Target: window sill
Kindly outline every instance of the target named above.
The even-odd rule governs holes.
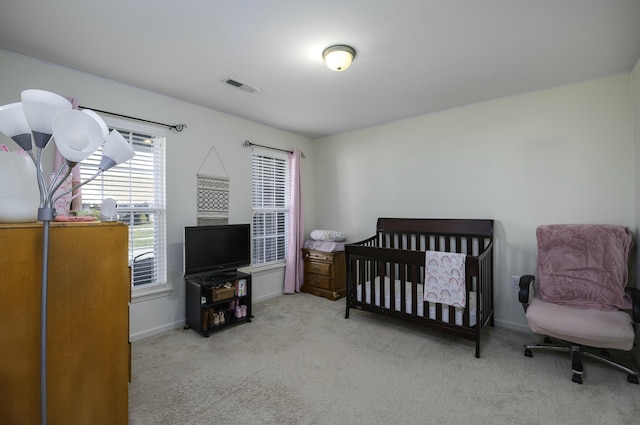
[[[285,262],[279,262],[261,266],[252,266],[244,268],[238,269],[240,271],[254,275],[255,274],[266,273],[275,271],[280,270],[285,268]]]
[[[136,288],[132,289],[132,303],[137,303],[151,300],[168,296],[174,289],[168,284],[162,284],[144,288]]]

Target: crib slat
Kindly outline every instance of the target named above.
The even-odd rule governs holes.
[[[399,274],[398,279],[400,282],[400,296],[398,301],[400,305],[396,308],[403,313],[406,313],[406,301],[405,303],[406,297],[406,270],[404,266],[400,264],[398,268]],[[394,298],[395,300],[395,295]]]
[[[360,297],[361,300],[365,301],[365,283],[369,278],[366,273],[365,264],[366,266],[365,261],[361,260],[358,260],[358,264],[359,274],[360,280],[359,281],[361,290]]]
[[[387,295],[389,298],[389,309],[395,309],[395,301],[394,296],[396,288],[395,275],[395,269],[394,264],[389,262],[385,262],[385,270],[387,270],[386,276],[388,276],[389,281],[388,296],[386,290],[386,282],[382,287],[384,291],[384,299],[381,294],[381,299],[386,300]]]
[[[466,307],[463,309],[462,314],[462,326],[467,327],[468,329],[470,322],[470,312],[472,308],[472,307],[469,300],[468,293],[467,294],[467,298]]]
[[[391,267],[393,266],[388,262],[380,261],[379,275],[380,277],[380,306],[385,307],[386,305],[387,290],[386,279],[385,277],[390,275],[392,272]],[[389,307],[392,308],[393,301],[390,297]],[[391,277],[388,279],[391,279],[390,286],[394,284],[394,283]],[[390,294],[393,294],[393,291],[390,287]]]

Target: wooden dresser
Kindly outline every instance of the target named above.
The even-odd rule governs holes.
[[[345,251],[327,252],[304,248],[302,251],[304,262],[304,282],[301,288],[302,292],[310,293],[319,296],[332,300],[340,299],[346,295],[346,274]]]
[[[128,386],[130,366],[129,326],[130,276],[128,262],[128,227],[121,223],[51,223],[49,244],[47,346],[47,416],[49,425],[98,424],[115,425],[128,423]],[[0,224],[0,424],[40,424],[40,352],[41,274],[43,227],[41,223]]]

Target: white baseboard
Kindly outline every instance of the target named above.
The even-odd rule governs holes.
[[[279,291],[267,294],[252,299],[252,303],[255,304],[273,298],[283,295],[283,291]]]
[[[496,327],[500,327],[527,333],[532,333],[528,326],[524,324],[517,323],[501,320],[494,320],[494,323]]]
[[[183,328],[185,325],[185,319],[171,323],[163,325],[152,329],[146,329],[146,330],[130,334],[129,338],[130,342],[134,342],[153,336],[176,329]]]

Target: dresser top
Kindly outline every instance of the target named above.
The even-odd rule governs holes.
[[[77,227],[98,226],[102,227],[109,226],[125,226],[125,224],[120,222],[102,222],[98,221],[88,222],[58,222],[52,221],[50,224],[51,227]],[[0,223],[0,229],[8,229],[31,228],[37,228],[43,226],[43,222],[29,222],[25,223]]]

